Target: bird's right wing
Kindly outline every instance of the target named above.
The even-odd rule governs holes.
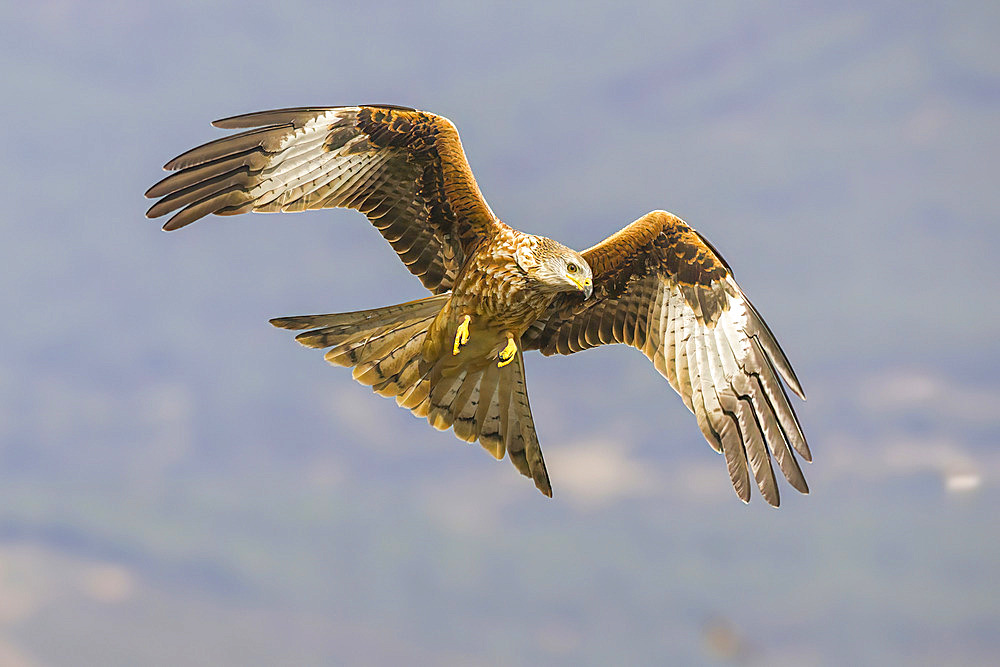
[[[434,294],[450,290],[464,259],[497,222],[476,184],[454,125],[444,117],[411,109],[388,106],[357,106],[353,107],[295,108],[252,113],[216,121],[213,125],[225,129],[254,128],[194,148],[166,163],[165,169],[175,172],[148,189],[146,197],[160,199],[146,212],[150,219],[174,212],[163,229],[176,230],[210,214],[225,215],[344,207],[362,211],[392,246],[409,269]]]

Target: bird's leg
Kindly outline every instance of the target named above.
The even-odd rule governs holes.
[[[502,367],[512,362],[518,350],[517,345],[514,340],[513,334],[507,332],[507,345],[499,353],[499,358],[498,367]]]
[[[453,355],[459,355],[460,347],[468,342],[470,333],[469,332],[469,323],[471,319],[471,315],[465,315],[457,330],[454,342],[453,351]]]

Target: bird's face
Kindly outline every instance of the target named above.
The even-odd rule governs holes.
[[[556,291],[578,291],[583,293],[585,298],[589,298],[593,291],[592,269],[580,254],[568,248],[563,247],[557,252],[541,257],[533,277]]]

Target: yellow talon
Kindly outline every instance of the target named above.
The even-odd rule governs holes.
[[[505,348],[499,352],[499,357],[501,361],[498,362],[498,367],[502,367],[512,362],[518,349],[513,337],[508,336],[508,341]]]
[[[465,315],[463,320],[457,330],[453,348],[453,355],[459,355],[460,347],[468,342],[469,338],[469,323],[471,319],[471,315]]]

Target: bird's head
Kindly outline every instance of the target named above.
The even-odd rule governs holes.
[[[576,291],[582,292],[587,299],[593,293],[593,281],[591,268],[583,257],[577,252],[550,239],[540,237],[540,241],[533,250],[525,246],[517,251],[517,263],[529,276],[548,288],[555,292]]]

